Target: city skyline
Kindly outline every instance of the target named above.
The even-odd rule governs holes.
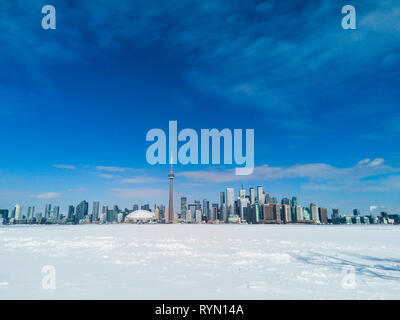
[[[246,190],[242,185],[235,197],[235,189],[227,186],[225,190],[219,193],[220,199],[198,199],[194,198],[189,201],[187,196],[179,197],[179,206],[174,206],[180,210],[171,210],[172,190],[172,180],[174,176],[171,163],[171,170],[169,175],[170,185],[168,206],[159,201],[151,203],[134,203],[124,208],[115,203],[110,205],[99,200],[92,200],[90,206],[90,201],[82,200],[76,205],[71,203],[66,210],[61,210],[59,205],[54,205],[49,201],[47,201],[43,211],[35,206],[30,205],[25,208],[22,204],[17,204],[11,208],[0,208],[0,212],[2,215],[7,211],[6,217],[18,220],[29,219],[36,217],[59,219],[63,216],[69,218],[76,214],[82,218],[89,216],[96,222],[100,219],[101,214],[108,214],[110,211],[114,213],[113,221],[117,221],[117,214],[122,213],[128,214],[140,209],[154,212],[159,209],[164,217],[166,223],[173,221],[176,214],[180,219],[186,215],[186,211],[191,211],[190,206],[194,207],[192,214],[193,216],[195,210],[200,210],[203,218],[206,216],[205,220],[218,220],[217,216],[226,222],[229,217],[238,216],[243,220],[248,222],[244,217],[243,208],[249,207],[256,204],[260,206],[267,205],[271,205],[271,210],[275,210],[272,205],[279,205],[279,211],[287,222],[312,221],[317,222],[321,214],[321,209],[324,210],[326,218],[337,216],[380,216],[383,212],[387,214],[398,215],[399,211],[392,212],[387,210],[384,206],[374,206],[369,208],[369,211],[365,212],[355,207],[350,212],[342,211],[339,207],[329,208],[317,205],[313,202],[306,204],[295,196],[284,197],[280,199],[274,196],[267,191],[263,190],[263,186],[250,187]],[[292,210],[299,206],[303,210],[299,213]],[[289,213],[284,212],[286,209],[285,205],[291,208]],[[259,208],[262,215],[269,215],[263,212],[264,208]],[[308,213],[304,213],[306,208],[309,209]],[[103,209],[100,212],[100,203]],[[209,218],[210,213],[214,218]],[[289,220],[286,215],[291,215]],[[213,213],[214,205],[216,211]],[[307,219],[304,214],[308,215]]]
[[[195,1],[190,5],[172,1],[139,4],[119,1],[81,4],[57,3],[57,30],[43,30],[40,25],[41,7],[37,1],[16,0],[5,4],[0,13],[6,29],[2,37],[1,67],[6,77],[0,88],[0,150],[0,207],[11,207],[16,204],[42,206],[46,200],[57,201],[62,208],[80,199],[100,199],[126,207],[134,194],[140,202],[156,197],[167,204],[168,192],[162,178],[167,165],[149,165],[146,161],[146,150],[150,144],[145,138],[149,129],[158,128],[168,132],[168,121],[178,121],[179,129],[190,128],[198,132],[203,128],[254,129],[255,170],[252,176],[239,178],[232,174],[235,165],[177,165],[173,168],[180,177],[174,184],[174,194],[210,198],[228,184],[237,189],[242,185],[262,185],[280,198],[293,194],[309,203],[314,201],[326,207],[337,207],[350,211],[355,207],[365,211],[372,206],[382,206],[393,211],[400,207],[400,154],[396,148],[400,135],[399,49],[400,35],[397,19],[399,6],[396,0],[380,1],[366,0],[357,7],[357,30],[343,30],[341,6],[333,1],[274,1],[250,3],[229,3],[221,1]],[[115,19],[108,19],[110,10]]]
[[[114,192],[121,192],[121,196],[108,197],[109,198],[96,195],[89,197],[83,196],[90,201],[95,201],[103,198],[102,202],[110,206],[117,203],[122,207],[130,208],[133,203],[142,204],[152,203],[157,204],[163,203],[168,205],[168,189],[165,187],[167,182],[160,177],[148,177],[119,179],[127,184],[133,184],[135,188],[127,189],[111,188]],[[66,194],[70,196],[69,200],[63,198],[61,193],[53,192],[49,192],[37,195],[30,195],[26,194],[25,198],[17,199],[14,203],[9,199],[9,205],[0,202],[0,208],[10,208],[15,206],[15,204],[20,204],[23,208],[44,206],[50,202],[56,203],[65,208],[74,203],[79,203],[85,188],[81,187],[74,189],[69,189]],[[215,199],[216,203],[220,202],[215,195],[219,192],[208,192],[203,194],[196,192],[190,193],[183,191],[189,189],[196,189],[202,186],[203,179],[208,177],[207,172],[201,172],[201,175],[197,175],[197,172],[184,172],[178,173],[179,179],[176,181],[178,188],[175,199],[173,203],[175,208],[179,208],[179,200],[182,196],[186,197],[192,201],[204,199]],[[351,212],[355,207],[365,212],[371,211],[371,207],[379,208],[385,211],[397,213],[399,208],[387,206],[384,202],[370,201],[357,205],[357,202],[350,199],[346,206],[340,204],[340,202],[328,203],[310,195],[305,196],[296,194],[299,199],[303,199],[304,203],[318,202],[324,207],[330,209],[340,208],[344,211]],[[98,166],[93,169],[100,175],[105,175],[108,184],[113,184],[111,177],[116,178],[116,175],[122,175],[127,171],[136,172],[141,170],[117,167]],[[231,170],[232,180],[239,180],[237,183],[231,183],[230,187],[226,187],[224,183],[216,183],[224,189],[242,190],[244,185],[249,187],[243,189],[251,190],[254,185],[250,182],[244,183],[239,181],[244,177],[242,176],[236,177]],[[375,163],[378,171],[382,165],[386,171],[382,158],[373,160],[364,160],[359,162],[358,166],[370,166],[374,169]],[[287,192],[276,192],[267,186],[263,191],[273,194],[278,198],[292,197],[293,193]],[[53,167],[62,171],[75,171],[80,169],[74,167],[73,169],[65,165],[54,165]],[[195,183],[191,184],[187,182],[186,175],[194,175]],[[227,196],[227,201],[233,202],[235,198],[235,194]],[[209,172],[211,176],[218,173],[213,172]],[[254,174],[258,173],[257,167]],[[252,180],[253,174],[249,180]]]

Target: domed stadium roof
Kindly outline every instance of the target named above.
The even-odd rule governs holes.
[[[131,213],[126,216],[126,220],[148,220],[155,219],[155,215],[153,212],[145,210],[137,210]]]

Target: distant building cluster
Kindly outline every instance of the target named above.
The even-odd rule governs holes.
[[[379,217],[371,214],[362,216],[359,209],[354,209],[353,214],[339,215],[339,209],[332,209],[331,217],[328,216],[328,208],[320,207],[313,203],[308,206],[301,206],[298,202],[297,197],[287,198],[283,198],[279,203],[277,198],[269,196],[269,193],[264,192],[262,186],[257,186],[257,188],[250,188],[247,194],[247,190],[242,187],[239,191],[238,197],[235,199],[235,192],[233,188],[226,188],[226,190],[220,193],[220,199],[219,203],[211,203],[206,199],[204,199],[202,205],[199,200],[195,200],[193,204],[188,204],[186,196],[181,198],[181,206],[178,220],[187,223],[237,223],[260,224],[282,224],[293,223],[316,224],[400,224],[400,215],[392,215],[382,211]]]
[[[0,224],[77,224],[96,223],[100,224],[121,223],[230,223],[257,224],[286,224],[291,223],[314,224],[400,224],[400,215],[383,212],[378,216],[370,214],[362,216],[360,210],[354,209],[353,214],[340,215],[339,209],[332,209],[331,216],[329,217],[327,208],[319,207],[313,203],[307,206],[300,205],[296,197],[281,199],[280,204],[276,198],[263,191],[262,185],[248,190],[242,187],[236,198],[234,188],[228,188],[220,194],[218,203],[211,203],[206,198],[202,201],[196,200],[192,203],[188,203],[188,198],[180,197],[180,209],[175,212],[162,205],[156,205],[151,208],[149,204],[139,205],[135,204],[130,208],[121,209],[115,204],[112,208],[105,204],[101,207],[99,201],[93,201],[90,211],[88,202],[84,200],[77,205],[69,205],[66,211],[62,214],[59,206],[45,205],[44,211],[37,211],[34,206],[30,206],[25,209],[18,204],[10,211],[6,209],[0,209]]]

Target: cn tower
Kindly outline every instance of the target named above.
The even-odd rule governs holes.
[[[173,223],[174,219],[173,202],[173,181],[174,177],[173,168],[173,156],[171,153],[171,170],[168,176],[170,181],[169,199],[168,216],[168,223]]]

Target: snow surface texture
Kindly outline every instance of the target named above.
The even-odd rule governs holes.
[[[78,225],[74,226],[0,226],[0,299],[400,299],[400,226],[313,226],[291,225]],[[43,289],[42,281],[46,274],[42,274],[42,268],[47,265],[54,266],[56,273],[55,289]],[[345,280],[349,268],[355,270],[350,287]]]

